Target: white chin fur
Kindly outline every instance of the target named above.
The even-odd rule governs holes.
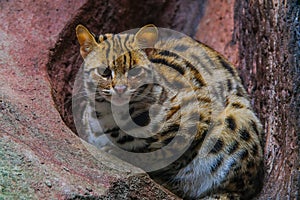
[[[116,95],[118,94],[107,95],[103,93],[102,96],[108,101],[112,104],[116,106],[123,106],[127,104],[129,104],[130,98],[130,96],[125,94],[121,95],[123,96]]]
[[[130,97],[123,97],[123,96],[121,97],[113,95],[110,100],[111,103],[116,106],[123,106],[127,104],[128,106],[130,99]]]

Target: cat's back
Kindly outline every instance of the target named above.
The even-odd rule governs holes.
[[[227,193],[235,191],[237,195],[242,198],[251,198],[261,187],[263,174],[262,167],[262,156],[261,141],[262,127],[251,106],[246,92],[243,86],[236,70],[223,56],[209,47],[188,37],[180,37],[175,39],[163,40],[157,43],[156,48],[159,52],[155,54],[156,59],[161,59],[167,62],[169,67],[173,68],[174,73],[184,77],[184,80],[190,81],[190,85],[196,85],[192,76],[201,76],[202,85],[198,87],[191,87],[195,94],[202,98],[205,93],[210,102],[204,107],[201,100],[191,105],[191,110],[199,108],[199,114],[210,119],[204,141],[199,141],[197,146],[192,148],[182,156],[180,163],[190,159],[190,155],[197,154],[187,165],[177,171],[172,181],[167,184],[173,191],[179,188],[178,193],[187,198],[192,198],[215,192]],[[181,92],[188,95],[187,88]],[[166,169],[163,173],[168,174],[170,169]],[[164,76],[171,76],[169,71]],[[189,73],[194,70],[198,73]],[[187,111],[187,115],[193,112]]]

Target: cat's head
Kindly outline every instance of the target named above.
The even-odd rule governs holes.
[[[129,102],[130,98],[135,91],[151,79],[152,71],[152,65],[147,56],[149,49],[153,48],[158,38],[158,29],[153,25],[149,25],[142,27],[136,34],[106,34],[95,37],[88,29],[81,25],[76,26],[76,33],[80,46],[80,53],[84,60],[84,72],[89,74],[89,78],[96,84],[97,90],[105,99],[116,105],[122,105]]]

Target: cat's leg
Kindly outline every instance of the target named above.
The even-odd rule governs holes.
[[[212,129],[208,138],[202,149],[201,154],[206,159],[212,161],[207,165],[211,167],[211,174],[213,177],[214,182],[221,183],[212,190],[212,194],[202,199],[218,199],[222,200],[233,199],[249,199],[259,192],[262,185],[263,177],[263,167],[262,160],[263,156],[259,138],[262,131],[262,127],[254,113],[250,108],[249,103],[240,98],[234,97],[228,98],[226,109],[217,117],[215,125]],[[223,193],[226,191],[231,191],[234,193]]]

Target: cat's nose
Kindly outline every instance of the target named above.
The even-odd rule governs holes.
[[[114,90],[115,90],[117,94],[122,94],[126,91],[127,87],[126,85],[115,85]]]

